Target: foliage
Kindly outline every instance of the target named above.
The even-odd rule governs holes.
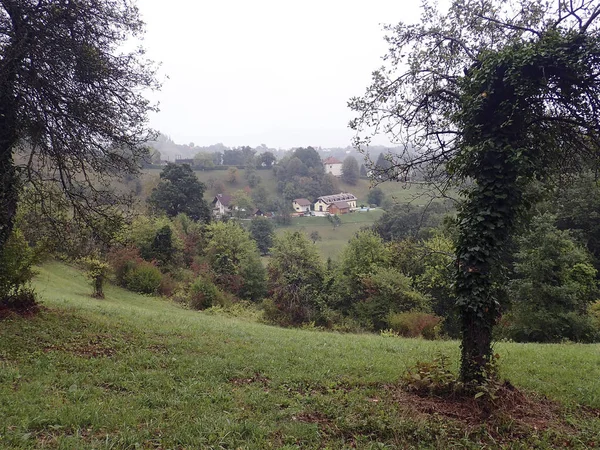
[[[337,214],[329,214],[326,216],[328,221],[332,224],[333,229],[335,229],[341,226],[342,224],[342,222],[340,218]]]
[[[159,269],[151,263],[146,261],[141,261],[134,264],[132,268],[127,272],[124,278],[125,287],[132,291],[144,294],[153,294],[157,292],[161,284],[162,279],[162,275]]]
[[[234,221],[213,223],[207,227],[207,241],[204,257],[212,272],[215,283],[224,291],[229,292],[249,300],[258,301],[265,293],[265,270],[261,263],[257,245],[250,235]]]
[[[363,98],[352,99],[350,105],[359,115],[350,125],[360,132],[381,129],[387,130],[392,140],[402,140],[404,151],[399,158],[390,158],[391,168],[375,171],[375,176],[396,179],[420,169],[430,177],[448,175],[457,180],[466,181],[458,224],[456,289],[462,322],[462,352],[461,377],[468,382],[479,379],[492,357],[492,328],[499,315],[499,294],[509,240],[528,207],[524,194],[531,181],[577,168],[577,163],[599,147],[600,76],[598,71],[600,48],[596,21],[600,14],[593,1],[544,3],[527,0],[520,3],[516,14],[498,1],[485,2],[454,0],[446,14],[441,14],[427,2],[423,4],[421,24],[390,27],[388,67],[374,73],[372,84]],[[357,135],[356,144],[368,144],[370,137]]]
[[[276,160],[275,156],[272,152],[268,151],[267,151],[260,154],[256,157],[257,161],[257,165],[260,169],[261,168],[271,169]]]
[[[108,261],[115,276],[116,281],[119,286],[126,287],[126,281],[130,273],[134,268],[136,266],[143,261],[138,248],[131,246],[127,246],[123,247],[116,247],[111,250],[108,255]]]
[[[314,243],[312,244],[316,244],[316,242],[321,240],[322,239],[318,231],[316,230],[315,230],[310,233],[310,240]]]
[[[251,198],[247,193],[242,190],[236,190],[232,195],[230,206],[234,209],[234,215],[239,218],[246,218],[251,217],[254,211],[255,206]]]
[[[410,238],[424,238],[428,236],[432,229],[436,227],[441,223],[443,218],[449,211],[449,207],[441,203],[432,203],[426,206],[418,206],[409,203],[405,204],[394,204],[391,209],[387,209],[383,216],[373,225],[373,230],[386,241],[399,240]]]
[[[360,177],[358,161],[354,157],[350,155],[345,158],[342,165],[342,174],[341,178],[343,182],[352,185],[356,185]]]
[[[319,300],[324,287],[323,267],[315,245],[308,240],[305,235],[299,232],[288,232],[276,238],[267,268],[269,297],[272,307],[265,310],[265,317],[269,320],[284,325],[298,325],[316,320],[321,307]]]
[[[110,272],[110,265],[100,259],[96,256],[89,256],[80,260],[80,262],[86,269],[85,275],[92,281],[93,291],[92,297],[103,299],[104,297],[104,284]]]
[[[4,246],[4,250],[0,254],[0,302],[3,304],[17,305],[19,299],[27,301],[27,303],[31,303],[31,296],[27,295],[26,288],[34,275],[33,266],[37,261],[36,254],[28,245],[21,231],[17,228],[13,228],[12,232]],[[20,292],[24,292],[23,298],[21,299]]]
[[[505,335],[513,340],[522,341],[554,342],[566,339],[577,341],[587,341],[596,337],[596,329],[591,322],[588,312],[589,305],[598,298],[597,273],[586,250],[577,245],[568,232],[559,230],[554,225],[554,216],[546,214],[534,218],[530,229],[518,239],[519,250],[515,256],[514,270],[515,279],[510,282],[509,291],[512,302],[512,310],[503,320]]]
[[[429,309],[429,299],[412,288],[410,279],[392,268],[382,267],[375,267],[370,273],[360,277],[359,296],[352,310],[352,315],[365,325],[378,331],[389,325],[389,314],[399,312],[424,311]]]
[[[369,191],[368,197],[367,198],[367,202],[371,205],[381,206],[383,203],[385,197],[385,193],[383,191],[380,187],[376,186],[377,187],[372,187]]]
[[[435,339],[439,337],[443,320],[441,317],[428,313],[416,311],[408,311],[410,312],[390,313],[386,319],[389,329],[401,336],[414,338],[418,337],[422,337],[426,339]]]
[[[448,357],[443,354],[429,362],[418,361],[415,366],[409,369],[403,377],[407,389],[423,393],[434,394],[447,394],[457,390],[457,382],[455,374],[448,368]]]
[[[552,202],[556,216],[556,226],[562,230],[570,230],[587,248],[594,257],[596,269],[600,269],[600,186],[595,176],[589,173],[585,173],[576,178],[570,177],[556,189],[556,193]]]
[[[185,214],[194,220],[209,223],[211,215],[209,207],[204,199],[205,185],[199,181],[190,166],[186,164],[177,164],[169,163],[162,171],[160,175],[161,180],[157,187],[153,189],[148,201],[149,205],[156,211],[163,212],[169,217],[174,217],[181,213]]]
[[[274,232],[275,227],[274,226],[272,220],[261,216],[257,216],[251,220],[249,231],[252,237],[256,242],[259,250],[262,255],[266,255],[273,244]]]
[[[194,309],[201,310],[217,305],[224,306],[226,297],[224,295],[216,285],[210,280],[202,276],[193,281],[188,288],[187,298],[189,306]]]
[[[74,221],[91,224],[98,219],[120,221],[126,208],[114,208],[114,204],[129,202],[130,196],[116,191],[110,184],[110,176],[122,173],[136,173],[148,153],[143,144],[151,135],[145,127],[148,112],[154,109],[141,93],[159,86],[154,77],[155,66],[145,58],[143,49],[137,48],[128,52],[122,44],[140,38],[144,28],[137,9],[126,2],[101,1],[35,3],[20,0],[1,4],[2,27],[0,45],[0,168],[0,252],[10,236],[16,211],[19,190],[26,185],[33,187],[43,197],[48,190],[47,184],[63,192],[71,208],[70,216]]]
[[[334,177],[326,175],[323,164],[317,151],[311,147],[295,149],[292,153],[281,159],[274,168],[275,174],[278,182],[277,187],[278,192],[282,194],[285,200],[290,201],[296,198],[302,198],[315,199],[320,196],[327,195],[335,193],[337,187]]]

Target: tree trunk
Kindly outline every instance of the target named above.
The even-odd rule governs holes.
[[[8,121],[2,120],[2,108],[0,108],[0,252],[1,252],[12,231],[17,208],[18,196],[18,180],[13,159],[13,148],[15,139],[11,134],[10,125],[6,123]]]
[[[491,318],[484,322],[476,311],[463,311],[461,316],[462,324],[461,365],[460,379],[466,382],[481,382],[484,377],[484,371],[492,359],[492,327],[494,319]]]

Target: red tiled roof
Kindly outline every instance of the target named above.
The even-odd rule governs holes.
[[[334,157],[329,157],[324,160],[323,159],[323,164],[341,164],[343,163]]]

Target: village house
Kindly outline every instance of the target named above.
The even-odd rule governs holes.
[[[350,212],[351,209],[355,209],[356,207],[357,198],[353,194],[347,193],[341,193],[332,195],[322,196],[318,198],[314,205],[314,210],[321,212],[328,212],[331,214],[344,214]]]
[[[293,209],[297,212],[308,212],[310,211],[311,203],[308,199],[303,198],[293,199],[293,205],[292,203]]]
[[[322,161],[324,166],[326,174],[330,174],[336,177],[342,177],[342,162],[334,157],[329,157]]]
[[[232,209],[231,208],[231,204],[232,196],[224,194],[217,194],[214,198],[212,202],[213,208],[213,214],[217,216],[222,217],[223,215],[231,213]]]

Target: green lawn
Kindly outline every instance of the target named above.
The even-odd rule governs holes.
[[[334,229],[326,217],[296,217],[292,219],[292,224],[288,226],[281,226],[276,229],[276,234],[281,234],[287,231],[303,231],[308,237],[314,231],[318,232],[321,239],[317,243],[321,254],[324,259],[331,258],[336,259],[347,243],[357,231],[364,227],[369,227],[385,212],[380,209],[374,209],[367,212],[354,212],[349,214],[341,215],[342,225]]]
[[[549,408],[543,422],[522,420],[528,411],[520,411],[518,418],[496,417],[482,422],[463,420],[431,408],[434,401],[404,394],[397,384],[400,375],[418,360],[429,360],[440,352],[457,361],[458,343],[451,341],[434,342],[369,335],[346,335],[308,330],[282,329],[240,318],[190,311],[162,299],[137,295],[109,286],[106,300],[92,300],[86,280],[75,270],[54,262],[41,268],[34,285],[43,299],[44,310],[31,318],[11,317],[0,322],[0,448],[122,449],[273,448],[497,448],[503,445],[522,448],[567,446],[583,448],[598,444],[600,418],[577,405],[600,409],[600,345],[541,345],[497,344],[502,371],[515,385],[562,402],[554,419]]]

